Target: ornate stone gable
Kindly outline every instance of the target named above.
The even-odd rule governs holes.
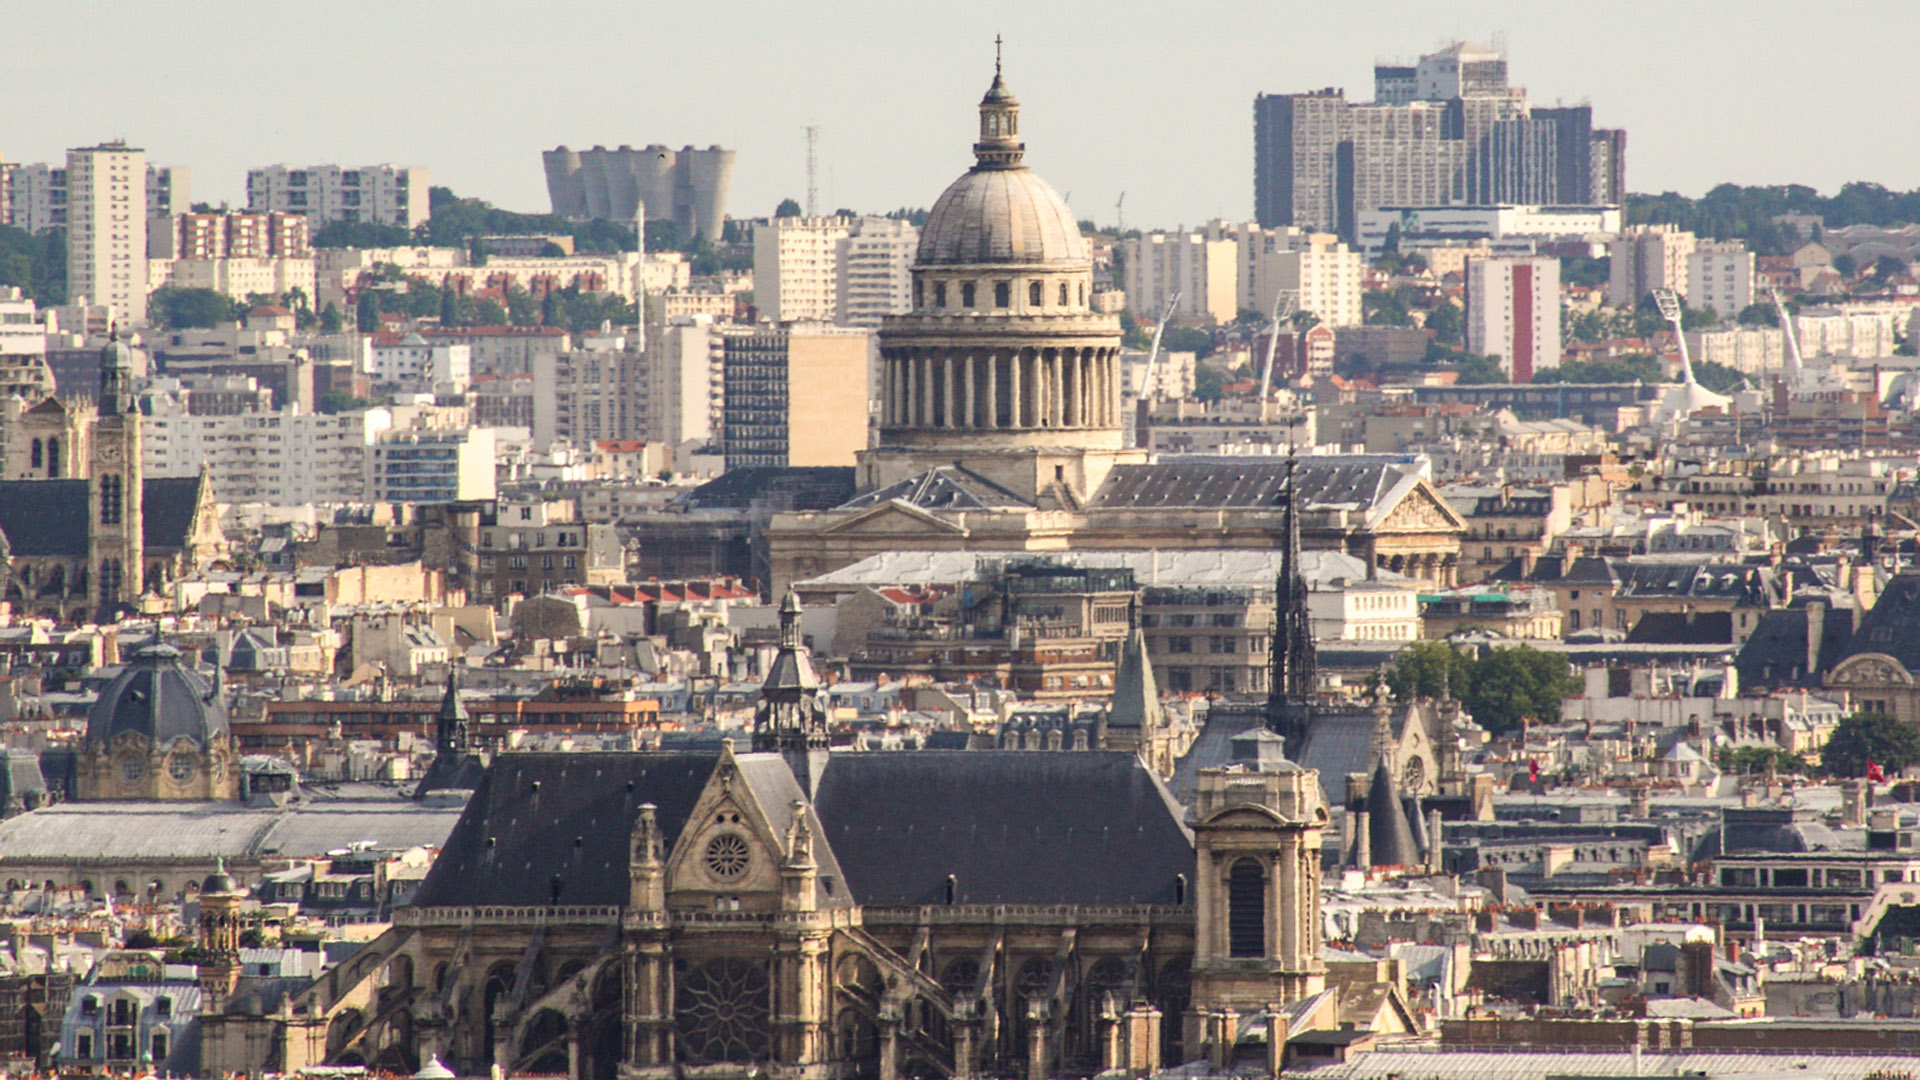
[[[1838,687],[1864,687],[1913,686],[1914,676],[1893,657],[1880,653],[1862,653],[1850,658],[1837,667],[1828,677],[1827,685]]]
[[[963,525],[933,513],[900,501],[893,501],[873,508],[842,521],[836,522],[821,530],[823,535],[845,535],[878,534],[912,537],[935,535],[948,536],[965,536],[969,531]]]
[[[1373,531],[1377,533],[1406,532],[1447,532],[1458,533],[1466,528],[1465,521],[1423,480],[1409,490],[1399,503],[1389,510]]]

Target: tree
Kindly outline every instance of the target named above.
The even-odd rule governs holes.
[[[1456,385],[1474,385],[1500,383],[1507,381],[1507,377],[1497,358],[1482,355],[1462,354],[1457,363],[1458,375],[1456,381]]]
[[[375,293],[371,291],[363,291],[358,299],[356,307],[356,326],[360,333],[373,333],[378,332],[381,324],[379,303]]]
[[[235,318],[235,304],[224,294],[211,289],[163,287],[149,296],[149,315],[157,324],[170,329],[211,328]]]
[[[1844,719],[1835,729],[1822,752],[1822,766],[1832,774],[1850,779],[1868,776],[1870,762],[1877,765],[1890,776],[1920,761],[1920,729],[1880,712],[1858,712]]]
[[[1211,403],[1219,401],[1224,396],[1225,374],[1216,368],[1203,365],[1196,368],[1194,397],[1198,400]]]
[[[337,305],[330,301],[320,314],[318,324],[321,334],[336,334],[341,332],[344,327],[344,319]]]
[[[1773,772],[1780,775],[1805,775],[1812,769],[1803,755],[1772,746],[1749,746],[1745,747],[1722,747],[1715,753],[1715,763],[1724,773],[1747,774]]]
[[[441,295],[439,305],[439,320],[442,326],[455,326],[461,323],[458,296],[453,290],[447,290]]]
[[[562,246],[549,240],[542,243],[538,253],[540,258],[563,258],[568,254]]]
[[[1732,367],[1713,361],[1699,361],[1694,364],[1696,379],[1702,386],[1717,393],[1730,394],[1746,385],[1748,380],[1745,374]]]
[[[1446,344],[1458,344],[1462,341],[1463,317],[1460,308],[1448,301],[1443,301],[1428,313],[1425,322],[1426,329],[1432,331],[1436,340]]]
[[[488,261],[489,251],[484,239],[479,236],[475,236],[470,239],[469,252],[469,262],[472,267],[485,267]]]
[[[518,286],[514,286],[508,290],[506,308],[509,321],[515,326],[533,326],[538,320],[541,310],[528,291]]]
[[[1387,682],[1395,700],[1403,702],[1418,698],[1438,698],[1446,691],[1456,696],[1463,694],[1470,681],[1473,659],[1441,641],[1420,641],[1409,645],[1400,652],[1387,676]]]
[[[1736,316],[1736,322],[1741,326],[1764,327],[1773,327],[1777,325],[1777,317],[1771,303],[1756,302],[1742,309]]]
[[[1856,262],[1850,253],[1844,253],[1833,258],[1832,267],[1835,272],[1846,278],[1851,278],[1855,276],[1858,268]]]
[[[1563,285],[1594,287],[1605,285],[1610,281],[1610,258],[1605,256],[1597,258],[1587,256],[1571,255],[1561,257],[1561,278]]]
[[[1563,698],[1579,693],[1582,687],[1564,656],[1523,645],[1495,649],[1471,666],[1467,689],[1456,693],[1472,716],[1490,732],[1499,733],[1518,728],[1526,718],[1549,722],[1558,720]]]
[[[1213,351],[1214,345],[1213,335],[1209,331],[1194,327],[1179,327],[1169,325],[1162,336],[1162,347],[1165,352],[1181,351],[1195,353],[1196,360],[1203,359]]]
[[[801,205],[795,200],[791,198],[785,198],[777,205],[774,215],[775,219],[798,217],[802,216],[803,212]]]
[[[500,303],[490,298],[482,298],[474,303],[470,325],[485,326],[503,326],[508,324],[508,312]]]

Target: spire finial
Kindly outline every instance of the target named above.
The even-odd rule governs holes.
[[[1000,34],[996,33],[995,40],[995,68],[996,76],[1001,75],[1002,61],[1002,38]]]

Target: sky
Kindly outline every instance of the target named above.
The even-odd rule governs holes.
[[[1629,189],[1699,194],[1716,183],[1805,183],[1826,192],[1857,178],[1904,190],[1920,187],[1920,139],[1911,134],[1920,3],[1852,0],[1820,6],[1774,0],[1473,3],[1261,3],[1221,0],[1152,5],[1053,2],[679,2],[575,0],[565,5],[417,0],[291,5],[205,0],[187,7],[141,2],[0,3],[11,45],[0,103],[0,155],[13,162],[62,160],[66,147],[125,137],[160,164],[190,167],[194,200],[243,204],[245,169],[271,163],[402,164],[426,168],[431,182],[523,212],[549,210],[539,153],[559,145],[718,145],[738,151],[729,213],[764,217],[784,196],[805,200],[805,126],[818,125],[819,210],[925,207],[969,164],[978,100],[991,78],[995,33],[1005,36],[1005,77],[1020,100],[1029,163],[1085,217],[1110,226],[1122,193],[1129,227],[1165,227],[1252,215],[1252,102],[1256,93],[1345,87],[1351,100],[1369,100],[1375,61],[1407,61],[1456,39],[1505,42],[1512,79],[1538,104],[1591,102],[1596,125],[1626,128]]]

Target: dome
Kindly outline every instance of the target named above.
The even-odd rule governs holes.
[[[182,736],[203,747],[229,733],[227,717],[215,686],[183,664],[181,651],[162,643],[140,649],[100,696],[88,714],[87,742],[106,744],[123,734],[134,733],[161,747]]]
[[[1026,168],[994,169],[976,167],[951,184],[936,202],[922,227],[916,262],[921,265],[1001,263],[1026,264],[1089,261],[1088,248],[1068,205],[1044,180]]]
[[[234,879],[225,871],[224,858],[219,858],[214,873],[205,878],[201,886],[202,894],[224,895],[233,894],[239,891]]]

